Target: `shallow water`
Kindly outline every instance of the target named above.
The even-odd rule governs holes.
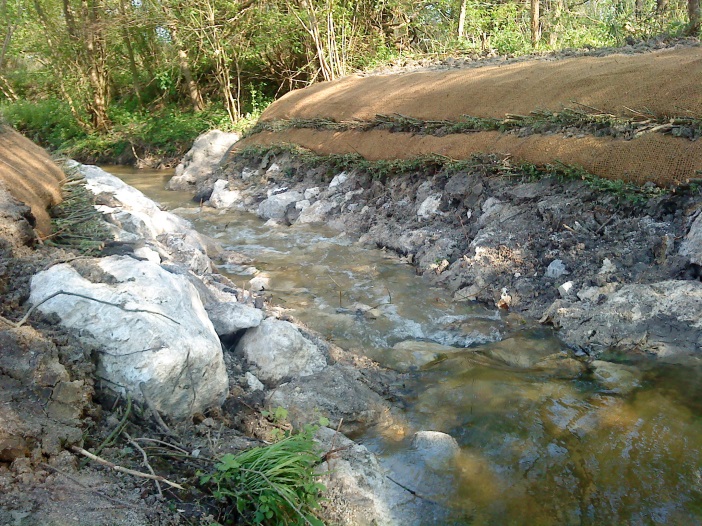
[[[386,366],[410,372],[403,418],[371,430],[358,439],[379,455],[391,474],[424,497],[451,509],[454,522],[470,524],[696,524],[702,522],[702,388],[697,368],[655,364],[641,358],[625,379],[632,388],[619,393],[567,353],[550,331],[534,329],[514,333],[495,310],[452,302],[444,291],[429,286],[398,258],[382,251],[362,248],[347,237],[321,227],[267,227],[255,216],[201,209],[184,194],[162,190],[170,174],[120,168],[110,170],[157,201],[193,221],[197,229],[254,260],[250,265],[234,265],[221,269],[242,285],[251,278],[254,267],[271,280],[266,294],[306,324],[343,347],[363,353]],[[409,442],[417,430],[436,430],[448,433],[458,441],[461,451],[448,462],[420,458]],[[611,355],[612,362],[625,362],[625,357]]]

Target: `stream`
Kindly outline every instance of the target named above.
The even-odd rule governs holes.
[[[699,367],[669,365],[610,353],[594,372],[563,347],[551,331],[528,326],[521,331],[514,320],[490,308],[453,302],[447,292],[427,285],[408,264],[392,253],[362,247],[347,236],[320,226],[267,227],[254,215],[199,208],[188,194],[163,190],[170,173],[116,167],[104,167],[167,208],[192,221],[197,230],[218,240],[222,245],[249,257],[253,263],[225,266],[219,269],[241,286],[254,276],[255,269],[270,280],[265,295],[306,325],[342,347],[370,357],[382,365],[409,373],[402,418],[353,438],[375,452],[395,478],[414,483],[412,490],[450,510],[451,524],[690,524],[702,522],[702,387]],[[414,432],[421,430],[443,431],[456,439],[461,449],[450,463],[418,461],[410,444]]]

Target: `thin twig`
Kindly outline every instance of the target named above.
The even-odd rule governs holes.
[[[186,455],[192,456],[188,451],[180,447],[161,440],[143,437],[134,439],[138,442],[150,442],[160,444],[169,447]]]
[[[126,425],[129,416],[131,412],[132,404],[131,395],[127,393],[127,405],[123,417],[113,431],[108,436],[95,450],[95,454],[99,455],[105,447],[110,446],[123,430]],[[81,467],[87,464],[88,460],[85,458],[81,464]],[[119,397],[115,403],[115,404],[116,405],[119,401]]]
[[[136,442],[132,438],[125,430],[124,435],[127,439],[142,455],[144,465],[149,471],[152,475],[156,476],[156,475],[148,460],[148,456],[142,447]],[[160,498],[164,498],[159,480],[155,479],[154,481]]]
[[[156,422],[167,435],[173,438],[178,438],[178,436],[170,430],[170,429],[163,420],[155,405],[151,400],[146,393],[146,385],[143,381],[139,385],[139,387],[146,403],[146,404],[152,413]]]
[[[184,487],[161,476],[144,473],[120,466],[95,455],[82,448],[75,446],[71,446],[70,450],[76,453],[84,456],[116,471],[138,477],[161,481],[177,489],[184,490]]]
[[[418,498],[435,505],[439,505],[439,503],[422,495],[402,484],[386,474],[386,476],[389,480],[408,492],[412,495]]]

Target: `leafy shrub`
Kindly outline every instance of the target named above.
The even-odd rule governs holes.
[[[67,104],[57,99],[51,98],[31,102],[23,100],[3,103],[0,107],[0,113],[4,122],[10,125],[32,140],[44,146],[54,150],[59,149],[68,142],[87,137],[86,133],[75,120]]]

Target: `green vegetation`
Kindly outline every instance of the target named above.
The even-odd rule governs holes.
[[[582,180],[589,188],[609,194],[633,204],[640,204],[655,196],[667,191],[654,185],[640,186],[626,181],[605,179],[590,173],[579,167],[557,162],[543,166],[538,166],[531,163],[512,163],[507,157],[498,155],[473,155],[470,159],[459,160],[435,154],[419,156],[408,159],[369,161],[358,154],[335,154],[322,156],[296,145],[283,144],[268,146],[253,145],[239,150],[229,162],[234,163],[239,159],[249,161],[259,161],[265,156],[291,155],[302,163],[306,168],[326,166],[330,176],[342,170],[357,170],[369,174],[372,178],[384,181],[391,177],[420,172],[428,176],[442,171],[449,176],[459,172],[479,172],[485,175],[513,179],[520,182],[533,181],[546,177],[555,177],[563,181]]]
[[[111,107],[109,114],[112,125],[109,131],[102,133],[81,128],[72,117],[68,105],[54,98],[37,102],[20,101],[0,105],[0,110],[3,120],[31,139],[45,147],[65,156],[89,162],[108,162],[116,160],[135,161],[146,156],[162,161],[181,157],[190,147],[194,138],[205,131],[215,128],[231,131],[240,131],[255,122],[259,114],[249,114],[234,124],[230,123],[225,110],[215,103],[202,112],[195,113],[172,106],[152,112],[145,110],[133,111],[117,106]]]
[[[253,448],[234,455],[230,454],[224,455],[212,473],[201,476],[200,483],[211,487],[215,497],[234,506],[239,517],[231,517],[229,524],[234,524],[238,518],[247,523],[275,525],[300,525],[315,526],[324,524],[314,515],[314,510],[319,507],[320,494],[325,490],[324,486],[316,481],[315,466],[321,461],[313,436],[315,428],[310,426],[298,434],[290,435],[271,445]]]
[[[663,34],[665,38],[699,34],[699,1],[611,0],[562,1],[470,0],[193,0],[185,3],[174,0],[128,2],[124,0],[37,0],[33,2],[1,2],[0,106],[4,119],[40,143],[84,160],[128,160],[178,155],[196,135],[208,128],[245,129],[273,99],[297,87],[380,66],[451,57],[513,55],[571,48],[614,46]],[[449,132],[504,126],[509,123],[467,119],[458,123],[425,123],[421,126]],[[391,121],[384,126],[412,128],[418,123]]]
[[[464,115],[460,121],[433,120],[427,121],[398,114],[390,115],[378,115],[370,121],[355,120],[339,122],[321,118],[260,121],[246,132],[246,137],[264,131],[278,132],[290,129],[302,128],[337,131],[382,129],[394,132],[406,132],[440,136],[459,133],[472,133],[480,131],[526,131],[530,133],[545,133],[569,129],[573,129],[598,136],[620,137],[629,139],[648,132],[668,133],[680,137],[696,140],[702,136],[702,120],[694,118],[678,118],[672,119],[662,118],[652,115],[640,115],[635,118],[627,119],[596,111],[586,111],[575,109],[565,109],[561,112],[535,111],[527,115],[509,115],[504,119],[481,118]]]

